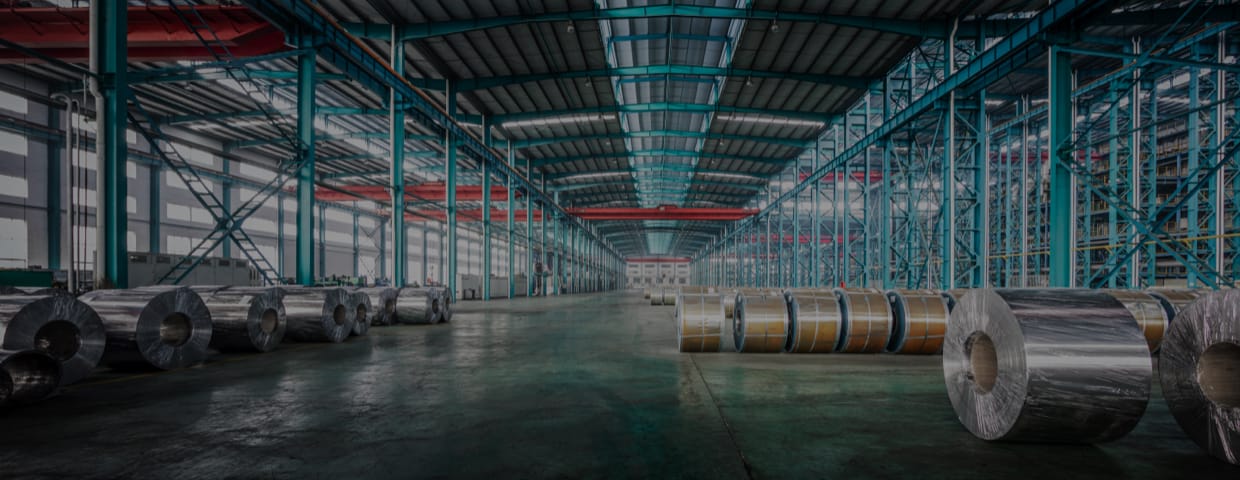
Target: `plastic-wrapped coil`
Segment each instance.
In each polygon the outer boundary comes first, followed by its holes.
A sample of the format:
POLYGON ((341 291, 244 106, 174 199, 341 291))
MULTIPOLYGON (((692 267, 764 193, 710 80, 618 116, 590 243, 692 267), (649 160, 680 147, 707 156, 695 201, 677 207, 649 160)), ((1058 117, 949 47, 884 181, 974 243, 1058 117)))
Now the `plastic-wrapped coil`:
POLYGON ((1080 289, 976 289, 960 298, 949 322, 943 353, 944 377, 951 402, 960 421, 973 435, 986 440, 1074 443, 1096 443, 1118 439, 1133 429, 1145 411, 1151 391, 1152 363, 1145 340, 1137 329, 1131 328, 1132 316, 1122 304, 1102 291, 1080 289))
POLYGON ((36 350, 44 352, 62 364, 60 379, 63 384, 74 383, 88 376, 99 363, 105 351, 106 333, 102 320, 91 307, 69 295, 38 296, 0 296, 0 349, 11 351, 36 350))
POLYGON ((367 287, 354 290, 369 296, 373 309, 371 312, 371 321, 370 326, 380 326, 391 325, 396 312, 396 302, 399 291, 395 288, 383 287, 367 287))
POLYGON ((285 290, 278 288, 248 287, 229 287, 199 293, 211 314, 213 330, 210 347, 223 351, 269 352, 276 348, 282 341, 285 335, 288 322, 283 300, 285 290))
POLYGON ((404 288, 400 290, 396 305, 396 314, 395 321, 404 324, 431 324, 435 322, 436 316, 440 308, 439 298, 433 291, 427 288, 404 288))
POLYGON ((668 306, 673 306, 676 304, 677 296, 679 289, 675 287, 666 287, 662 289, 662 298, 661 305, 668 306))
POLYGON ((782 295, 767 293, 738 294, 733 321, 734 344, 737 351, 747 353, 773 353, 782 351, 789 335, 789 320, 786 300, 782 295))
POLYGON ((6 285, 0 285, 0 296, 4 296, 25 295, 27 292, 21 289, 12 286, 6 285))
POLYGON ((1240 289, 1204 293, 1176 317, 1163 340, 1159 363, 1162 392, 1172 414, 1184 432, 1211 455, 1235 465, 1240 465, 1240 289))
POLYGON ((1150 352, 1157 352, 1169 323, 1170 319, 1162 301, 1145 292, 1140 291, 1107 289, 1103 290, 1124 305, 1132 315, 1147 342, 1150 352))
POLYGON ((131 365, 145 363, 160 369, 171 369, 187 367, 200 363, 206 359, 213 331, 211 314, 199 294, 188 287, 167 287, 127 290, 95 290, 78 298, 95 310, 104 323, 107 341, 102 363, 114 365, 131 365))
POLYGON ((54 393, 62 382, 62 363, 42 351, 32 350, 0 350, 0 404, 29 404, 43 399, 54 393))
POLYGON ((656 287, 652 289, 652 292, 649 298, 650 300, 650 305, 654 306, 658 306, 662 305, 663 296, 662 295, 662 287, 656 287))
POLYGON ((369 296, 362 292, 354 291, 349 293, 349 298, 348 305, 354 313, 354 320, 353 327, 349 333, 353 336, 363 336, 367 334, 370 326, 374 309, 373 305, 369 296))
POLYGON ((959 299, 970 290, 968 289, 952 289, 948 290, 940 291, 940 293, 946 301, 949 311, 953 311, 959 299))
POLYGON ((448 289, 441 287, 431 287, 435 294, 439 299, 440 303, 440 307, 436 314, 434 323, 448 323, 452 320, 453 310, 452 306, 453 302, 453 297, 448 289))
POLYGON ((839 300, 844 319, 842 333, 836 347, 836 351, 848 353, 879 353, 885 350, 892 332, 892 310, 889 301, 881 291, 874 289, 834 289, 839 300))
POLYGON ((1145 290, 1147 293, 1159 300, 1167 314, 1168 322, 1174 322, 1177 315, 1191 304, 1201 295, 1201 291, 1189 289, 1155 288, 1145 290))
POLYGON ((339 288, 287 288, 283 301, 286 313, 286 338, 301 342, 324 342, 339 343, 344 341, 352 330, 354 321, 354 311, 349 308, 349 292, 339 288))
POLYGON ((940 292, 925 290, 888 290, 886 294, 892 307, 893 329, 885 350, 892 353, 907 354, 935 354, 941 351, 946 327, 950 313, 946 298, 940 292))
POLYGON ((796 289, 785 292, 789 315, 789 333, 783 350, 790 353, 829 353, 834 351, 840 337, 843 320, 837 296, 831 290, 796 289))
POLYGON ((723 296, 723 303, 725 318, 732 321, 734 315, 735 303, 738 291, 737 289, 724 289, 720 292, 723 296))
POLYGON ((50 296, 54 295, 59 296, 66 296, 73 297, 73 295, 66 290, 61 288, 47 287, 49 288, 44 288, 28 291, 27 294, 33 296, 50 296))
POLYGON ((702 292, 686 292, 682 291, 676 304, 676 319, 678 347, 680 352, 717 352, 722 350, 724 333, 726 329, 721 295, 702 292))

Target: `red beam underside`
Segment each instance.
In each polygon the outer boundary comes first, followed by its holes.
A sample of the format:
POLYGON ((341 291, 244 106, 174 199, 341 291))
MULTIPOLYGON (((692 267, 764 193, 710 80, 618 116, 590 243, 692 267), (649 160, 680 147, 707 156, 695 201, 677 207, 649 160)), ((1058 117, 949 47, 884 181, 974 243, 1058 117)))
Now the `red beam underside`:
POLYGON ((682 208, 671 206, 661 206, 656 208, 568 208, 567 212, 584 220, 614 220, 629 221, 654 220, 707 221, 734 221, 743 219, 758 213, 756 209, 726 208, 682 208))
MULTIPOLYGON (((351 185, 337 187, 316 189, 316 199, 320 201, 332 201, 341 202, 358 201, 360 197, 376 201, 390 201, 390 196, 388 187, 376 185, 351 185)), ((414 201, 431 201, 442 202, 446 200, 446 189, 441 182, 432 184, 412 185, 406 187, 406 199, 414 201)), ((466 202, 481 201, 483 192, 481 185, 466 185, 457 187, 457 201, 466 202)), ((498 201, 507 197, 507 187, 493 186, 491 190, 492 200, 498 201)))
MULTIPOLYGON (((89 8, 10 8, 0 10, 0 37, 54 58, 71 63, 86 63, 89 59, 89 8)), ((167 6, 151 6, 147 7, 129 7, 128 12, 128 59, 134 62, 188 60, 216 60, 214 56, 191 29, 167 6)), ((285 48, 283 32, 245 7, 219 6, 195 6, 210 31, 201 31, 210 42, 220 42, 214 48, 218 50, 220 45, 226 46, 233 57, 249 57, 275 52, 285 48)), ((0 48, 0 63, 37 63, 43 61, 12 50, 0 48)), ((180 12, 192 23, 199 22, 198 17, 183 6, 180 12)))

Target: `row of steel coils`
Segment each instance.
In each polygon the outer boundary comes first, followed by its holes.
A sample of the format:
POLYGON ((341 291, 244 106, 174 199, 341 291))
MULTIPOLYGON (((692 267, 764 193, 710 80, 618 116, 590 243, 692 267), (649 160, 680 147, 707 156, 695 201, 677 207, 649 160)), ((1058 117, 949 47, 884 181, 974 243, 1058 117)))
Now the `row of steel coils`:
POLYGON ((27 294, 13 290, 0 292, 0 404, 27 404, 53 395, 59 387, 86 379, 98 365, 164 369, 184 368, 203 362, 212 351, 270 352, 284 341, 341 343, 351 336, 365 335, 371 325, 446 323, 451 318, 450 297, 443 288, 378 288, 226 287, 222 286, 182 287, 171 286, 92 291, 76 298, 60 291, 40 291, 27 294))

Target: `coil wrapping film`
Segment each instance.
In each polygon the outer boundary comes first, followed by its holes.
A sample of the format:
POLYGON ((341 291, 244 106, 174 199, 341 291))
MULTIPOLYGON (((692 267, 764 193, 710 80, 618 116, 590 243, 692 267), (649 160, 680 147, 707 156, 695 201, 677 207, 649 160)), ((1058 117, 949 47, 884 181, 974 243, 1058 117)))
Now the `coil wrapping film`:
POLYGON ((944 377, 952 406, 963 425, 974 435, 985 440, 1066 443, 1094 443, 1115 440, 1134 429, 1145 410, 1151 391, 1152 363, 1144 337, 1132 325, 1133 319, 1127 309, 1112 297, 1098 290, 1053 289, 976 289, 961 297, 950 319, 943 352, 944 377))
POLYGON ((843 320, 837 296, 830 290, 802 289, 794 289, 786 292, 789 315, 789 334, 783 351, 791 353, 829 353, 834 351, 840 337, 843 320))
POLYGON ((63 384, 61 363, 45 353, 35 350, 21 350, 17 351, 0 349, 0 404, 27 404, 41 400, 54 393, 59 386, 63 384))
POLYGON ((703 292, 682 292, 676 304, 676 321, 679 352, 717 352, 722 350, 725 325, 721 295, 703 292))
POLYGON ((787 340, 789 324, 787 304, 782 294, 767 293, 738 294, 733 323, 734 344, 737 351, 747 353, 773 353, 782 351, 787 340))
POLYGON ((885 350, 889 352, 903 354, 935 354, 941 351, 947 324, 950 313, 947 300, 940 292, 927 290, 891 290, 886 293, 892 307, 893 329, 890 340, 885 350))
POLYGON ((431 287, 440 302, 440 308, 436 313, 434 323, 447 323, 451 322, 453 311, 452 305, 453 303, 453 297, 448 289, 441 287, 431 287))
POLYGON ((848 353, 881 353, 886 349, 892 330, 892 309, 887 297, 880 291, 873 289, 834 289, 839 298, 844 320, 842 333, 836 351, 848 353))
POLYGON ((1160 301, 1163 305, 1167 313, 1167 317, 1170 322, 1174 322, 1175 317, 1183 310, 1193 303, 1200 295, 1199 290, 1166 288, 1152 288, 1145 291, 1160 301))
POLYGON ((209 311, 199 294, 188 288, 171 286, 128 290, 97 290, 82 295, 79 299, 94 309, 103 321, 108 338, 102 363, 114 365, 145 363, 160 369, 172 369, 192 366, 205 360, 212 335, 212 320, 209 311))
POLYGON ((666 306, 673 306, 676 304, 677 296, 679 289, 672 287, 665 287, 662 291, 662 298, 661 305, 666 306))
POLYGON ((283 302, 285 307, 287 328, 285 334, 287 338, 301 342, 323 342, 340 343, 346 339, 353 327, 354 313, 348 306, 348 292, 339 288, 291 288, 286 290, 283 302))
POLYGON ((1183 431, 1202 448, 1218 459, 1240 466, 1240 290, 1232 289, 1206 293, 1181 312, 1172 323, 1162 345, 1160 356, 1160 382, 1163 394, 1171 412, 1183 431))
POLYGON ((10 351, 39 350, 61 362, 61 382, 65 385, 79 381, 89 375, 99 363, 104 353, 107 338, 104 324, 96 312, 86 304, 67 294, 59 294, 50 296, 12 296, 0 297, 0 349, 10 351))
POLYGON ((432 290, 425 288, 402 288, 397 299, 395 322, 407 324, 434 324, 437 313, 440 308, 439 299, 432 290))
POLYGON ((357 289, 354 291, 366 294, 370 299, 372 308, 371 321, 370 326, 382 326, 391 325, 396 312, 396 304, 399 291, 395 288, 383 287, 366 287, 357 289))
POLYGON ((1150 352, 1158 352, 1163 338, 1170 319, 1162 301, 1147 293, 1139 291, 1109 289, 1104 291, 1120 302, 1129 310, 1142 334, 1146 339, 1150 352))
POLYGON ((283 299, 285 290, 278 288, 248 287, 229 287, 199 292, 212 316, 213 330, 210 346, 218 350, 229 351, 269 352, 276 348, 282 341, 286 333, 288 322, 283 299))
POLYGON ((728 321, 734 319, 734 311, 738 289, 725 289, 721 292, 723 296, 722 298, 725 317, 728 321))
POLYGON ((373 317, 374 308, 369 296, 362 292, 354 291, 349 293, 349 309, 354 312, 354 320, 353 327, 349 333, 353 336, 363 336, 367 334, 373 317))

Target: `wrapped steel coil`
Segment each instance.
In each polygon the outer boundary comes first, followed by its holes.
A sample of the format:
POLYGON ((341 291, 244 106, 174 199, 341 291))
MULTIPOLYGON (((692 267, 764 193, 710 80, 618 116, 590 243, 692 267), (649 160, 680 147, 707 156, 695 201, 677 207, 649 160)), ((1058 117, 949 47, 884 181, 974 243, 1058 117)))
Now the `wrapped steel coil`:
POLYGON ((721 290, 725 319, 732 320, 734 315, 735 303, 738 290, 733 288, 721 290))
POLYGON ((892 331, 892 310, 889 301, 881 291, 874 289, 834 289, 839 298, 844 320, 842 333, 836 351, 848 353, 879 353, 884 351, 889 341, 892 331))
POLYGON ((374 308, 369 296, 364 293, 355 291, 349 293, 349 299, 348 304, 354 313, 354 322, 353 327, 349 333, 353 336, 363 336, 367 334, 370 326, 374 308))
POLYGON ((1167 314, 1169 322, 1174 322, 1175 317, 1182 311, 1194 302, 1200 296, 1201 291, 1189 289, 1153 288, 1145 290, 1147 293, 1159 300, 1167 314))
POLYGON ((1108 289, 1104 291, 1120 302, 1132 315, 1147 342, 1150 352, 1157 352, 1169 322, 1169 318, 1162 302, 1158 299, 1147 293, 1140 291, 1108 289))
POLYGON ((939 292, 946 300, 949 310, 949 314, 954 309, 959 299, 961 299, 970 289, 952 289, 939 292))
POLYGON ((51 287, 47 288, 44 288, 28 291, 27 294, 33 296, 50 296, 54 295, 59 296, 66 296, 73 297, 73 295, 66 290, 61 288, 56 288, 51 287))
POLYGON ((679 289, 675 287, 667 287, 662 290, 662 300, 661 304, 665 306, 672 306, 676 305, 677 297, 679 289))
POLYGON ((0 285, 0 296, 4 296, 25 295, 27 292, 21 289, 12 286, 6 285, 0 285))
POLYGON ((961 298, 949 322, 943 355, 944 375, 950 399, 959 420, 975 436, 987 440, 1076 443, 1095 443, 1117 439, 1134 428, 1145 411, 1151 388, 1152 365, 1146 342, 1138 330, 1131 328, 1132 316, 1120 302, 1098 290, 1052 289, 976 289, 961 298))
POLYGON ((160 369, 172 369, 192 366, 205 360, 212 335, 212 321, 210 313, 199 294, 186 287, 161 287, 163 288, 124 290, 98 290, 82 295, 79 299, 94 309, 103 321, 107 337, 107 343, 102 363, 116 365, 145 363, 160 369))
POLYGON ((892 307, 893 329, 890 339, 885 349, 887 352, 905 354, 935 354, 940 352, 950 312, 946 299, 940 292, 925 290, 888 290, 886 294, 892 307))
POLYGON ((435 294, 439 299, 440 303, 440 307, 435 316, 434 323, 447 323, 451 321, 453 311, 452 307, 453 299, 451 293, 448 289, 441 287, 431 287, 435 294))
POLYGON ((764 294, 758 293, 750 294, 740 293, 737 297, 733 323, 734 343, 736 351, 747 353, 775 353, 783 350, 789 333, 789 320, 786 299, 781 295, 768 293, 764 294))
POLYGON ((788 305, 789 317, 789 332, 783 351, 791 353, 828 353, 834 351, 840 337, 843 319, 837 296, 830 290, 796 289, 785 292, 788 305))
POLYGON ((652 294, 652 289, 648 287, 643 290, 643 298, 646 299, 650 299, 652 294))
POLYGON ((662 295, 662 287, 653 289, 650 298, 650 305, 654 306, 658 306, 662 305, 663 296, 662 295))
POLYGON ((0 297, 0 349, 11 351, 36 350, 44 352, 62 364, 60 379, 66 385, 81 380, 90 374, 98 364, 104 353, 107 338, 103 321, 93 309, 75 298, 66 294, 40 297, 30 296, 0 297))
POLYGON ((62 383, 62 363, 38 350, 24 350, 18 351, 0 350, 0 404, 27 404, 41 400, 52 394, 62 383))
POLYGON ((1175 419, 1185 433, 1210 454, 1234 465, 1240 465, 1240 290, 1222 290, 1203 294, 1176 317, 1163 340, 1160 358, 1160 379, 1163 395, 1175 419))
POLYGON ((211 314, 213 329, 210 346, 218 350, 228 351, 269 352, 277 347, 284 338, 288 323, 283 300, 284 290, 277 288, 245 287, 233 287, 212 290, 208 293, 199 293, 211 314))
POLYGON ((286 290, 283 301, 286 313, 286 337, 299 342, 324 342, 339 343, 346 340, 353 327, 355 311, 349 308, 349 293, 339 288, 291 288, 286 290))
POLYGON ((724 332, 726 328, 723 313, 722 298, 717 294, 702 292, 682 292, 676 302, 676 321, 679 352, 717 352, 722 350, 724 332))
POLYGON ((395 288, 383 287, 367 287, 354 290, 369 296, 372 308, 370 326, 380 326, 391 325, 396 312, 396 302, 399 291, 395 288))
POLYGON ((406 324, 433 324, 440 308, 440 300, 433 290, 425 288, 404 288, 400 290, 396 305, 396 314, 395 321, 406 324))

